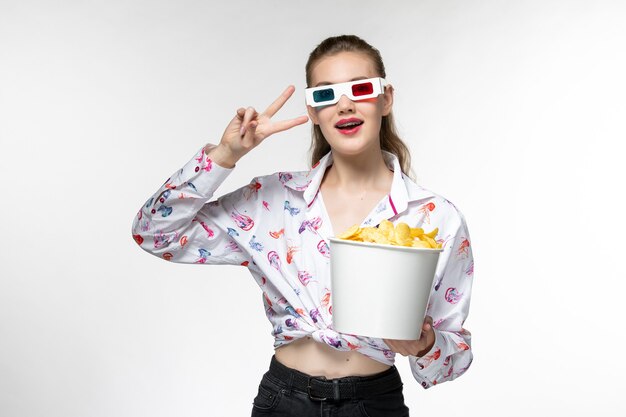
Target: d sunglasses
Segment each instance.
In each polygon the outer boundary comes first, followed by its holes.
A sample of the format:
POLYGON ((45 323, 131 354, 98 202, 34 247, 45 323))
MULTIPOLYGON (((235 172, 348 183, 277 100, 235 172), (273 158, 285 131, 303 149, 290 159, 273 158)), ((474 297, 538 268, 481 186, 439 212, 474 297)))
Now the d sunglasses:
POLYGON ((326 85, 315 87, 305 89, 306 104, 312 107, 317 107, 331 105, 337 103, 342 95, 346 95, 349 99, 354 101, 374 98, 383 93, 384 93, 384 88, 388 83, 384 78, 376 77, 367 79, 335 84, 326 85))

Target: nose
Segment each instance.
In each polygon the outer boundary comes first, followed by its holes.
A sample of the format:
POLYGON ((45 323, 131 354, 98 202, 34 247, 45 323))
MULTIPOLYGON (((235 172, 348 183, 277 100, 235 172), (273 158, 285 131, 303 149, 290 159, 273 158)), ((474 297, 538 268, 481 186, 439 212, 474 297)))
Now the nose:
POLYGON ((338 113, 342 114, 345 113, 353 113, 355 110, 355 106, 354 102, 345 95, 342 95, 337 103, 337 109, 338 113))

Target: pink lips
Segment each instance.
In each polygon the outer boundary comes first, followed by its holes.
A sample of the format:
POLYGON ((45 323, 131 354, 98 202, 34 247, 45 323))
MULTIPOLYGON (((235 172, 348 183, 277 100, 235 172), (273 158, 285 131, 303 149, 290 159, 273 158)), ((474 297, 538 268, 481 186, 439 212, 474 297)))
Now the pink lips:
POLYGON ((357 133, 360 129, 363 123, 363 121, 359 119, 355 118, 351 118, 347 119, 342 119, 338 121, 335 125, 335 128, 342 134, 347 135, 351 135, 357 133), (357 125, 351 128, 347 129, 342 129, 338 127, 349 123, 359 123, 359 125, 357 125))

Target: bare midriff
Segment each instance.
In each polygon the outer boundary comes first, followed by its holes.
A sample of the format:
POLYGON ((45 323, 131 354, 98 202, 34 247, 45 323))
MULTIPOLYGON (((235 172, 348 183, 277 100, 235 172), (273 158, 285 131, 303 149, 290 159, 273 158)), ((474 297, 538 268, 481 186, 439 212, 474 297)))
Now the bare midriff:
POLYGON ((277 360, 285 366, 313 376, 323 376, 329 379, 350 376, 367 376, 382 372, 391 367, 354 351, 339 351, 323 343, 318 342, 307 336, 276 349, 275 354, 277 360))

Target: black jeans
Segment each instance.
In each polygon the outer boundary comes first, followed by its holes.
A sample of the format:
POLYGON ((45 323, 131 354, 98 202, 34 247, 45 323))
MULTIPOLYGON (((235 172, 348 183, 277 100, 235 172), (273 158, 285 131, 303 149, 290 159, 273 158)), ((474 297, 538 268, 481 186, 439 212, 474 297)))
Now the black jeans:
POLYGON ((270 369, 263 377, 259 387, 258 394, 253 401, 252 417, 266 416, 285 417, 289 416, 306 417, 403 417, 409 416, 409 411, 404 402, 400 377, 395 366, 379 374, 366 377, 349 377, 330 380, 315 378, 280 364, 273 356, 270 369), (319 381, 331 388, 331 395, 319 395, 320 391, 316 391, 319 381), (342 386, 341 393, 338 388, 332 388, 342 386))

